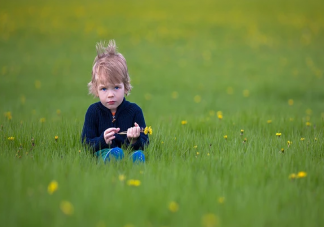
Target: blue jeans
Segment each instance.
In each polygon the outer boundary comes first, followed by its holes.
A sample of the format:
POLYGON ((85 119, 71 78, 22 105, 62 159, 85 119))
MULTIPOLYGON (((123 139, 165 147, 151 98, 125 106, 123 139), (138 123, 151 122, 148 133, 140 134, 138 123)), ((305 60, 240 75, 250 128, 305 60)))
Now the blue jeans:
MULTIPOLYGON (((97 151, 95 154, 98 157, 100 157, 104 160, 105 164, 108 160, 108 162, 113 158, 116 160, 120 160, 124 158, 124 153, 122 149, 118 147, 114 147, 116 148, 108 149, 108 148, 97 151)), ((142 150, 138 150, 134 152, 132 152, 130 157, 133 161, 134 163, 137 162, 145 162, 145 157, 142 150)))

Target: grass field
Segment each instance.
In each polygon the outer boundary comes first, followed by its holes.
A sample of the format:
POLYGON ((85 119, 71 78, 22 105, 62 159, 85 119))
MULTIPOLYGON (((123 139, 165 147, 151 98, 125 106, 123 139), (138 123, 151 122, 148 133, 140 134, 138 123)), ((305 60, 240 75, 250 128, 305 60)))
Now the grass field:
POLYGON ((233 226, 324 226, 324 190, 324 66, 324 32, 323 1, 280 0, 268 1, 247 0, 237 1, 206 0, 194 1, 130 1, 46 1, 2 1, 0 11, 0 151, 0 222, 2 226, 61 226, 130 227, 155 226, 159 227, 186 226, 198 227, 233 226), (121 53, 126 57, 133 87, 132 94, 127 99, 138 104, 143 110, 147 125, 153 128, 149 146, 145 151, 147 162, 141 165, 134 165, 127 157, 122 161, 106 164, 96 161, 80 143, 80 136, 86 111, 89 105, 98 100, 88 95, 87 84, 90 80, 96 41, 115 39, 121 53))

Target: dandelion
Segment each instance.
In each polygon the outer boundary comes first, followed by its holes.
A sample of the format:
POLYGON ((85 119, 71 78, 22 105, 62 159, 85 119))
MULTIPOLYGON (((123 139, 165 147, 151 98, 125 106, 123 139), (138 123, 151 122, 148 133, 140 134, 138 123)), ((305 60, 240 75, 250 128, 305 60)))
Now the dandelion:
POLYGON ((243 90, 243 96, 245 97, 249 97, 250 93, 249 90, 245 89, 247 90, 243 90))
POLYGON ((7 120, 11 120, 12 119, 12 115, 10 111, 6 112, 4 114, 7 119, 7 120))
MULTIPOLYGON (((152 135, 153 131, 151 126, 148 126, 150 127, 141 128, 140 132, 143 132, 146 136, 148 134, 152 135)), ((124 132, 120 132, 117 134, 126 135, 127 133, 127 131, 122 131, 124 132)))
POLYGON ((281 152, 284 153, 284 148, 281 148, 281 152))
POLYGON ((276 133, 276 136, 279 137, 283 134, 280 133, 276 133))
POLYGON ((45 118, 40 118, 40 123, 43 123, 47 120, 45 118))
POLYGON ((197 145, 194 145, 196 146, 192 147, 196 149, 197 147, 197 145))
POLYGON ((268 125, 269 124, 272 123, 272 120, 267 120, 268 125))
POLYGON ((127 184, 130 186, 136 186, 136 187, 140 186, 141 182, 139 180, 131 179, 127 181, 127 184))
POLYGON ((187 121, 186 120, 182 120, 181 123, 182 125, 186 125, 187 123, 187 121))
POLYGON ((173 99, 177 99, 178 98, 178 94, 175 90, 174 93, 173 91, 171 95, 173 99))
POLYGON ((227 87, 227 91, 226 89, 227 94, 231 95, 235 92, 234 91, 232 87, 227 87))
POLYGON ((209 152, 208 154, 207 152, 207 156, 210 156, 209 152))
POLYGON ((8 140, 13 141, 15 137, 8 137, 8 140))
POLYGON ((247 138, 244 138, 243 143, 246 143, 247 142, 247 138))
POLYGON ((292 144, 292 141, 289 141, 288 139, 287 143, 288 147, 292 144))
POLYGON ((41 82, 38 80, 36 80, 35 83, 35 87, 36 89, 40 89, 41 87, 41 82))
POLYGON ((307 173, 302 171, 300 171, 299 173, 298 171, 297 178, 303 178, 307 176, 307 173))
POLYGON ((314 140, 316 143, 317 139, 316 136, 314 140))
POLYGON ((294 103, 293 99, 289 99, 288 101, 288 105, 292 106, 294 103))
POLYGON ((194 97, 194 102, 196 103, 200 103, 201 101, 201 96, 197 95, 194 97))
POLYGON ((73 214, 74 212, 74 208, 72 204, 68 201, 62 201, 60 204, 60 208, 62 212, 66 215, 70 215, 69 216, 73 214))
POLYGON ((61 110, 59 109, 56 110, 57 115, 60 115, 61 114, 61 110))
POLYGON ((219 197, 218 199, 218 203, 223 204, 225 201, 225 197, 219 197))
POLYGON ((118 178, 119 178, 120 181, 124 181, 126 177, 124 176, 126 175, 120 174, 118 178))
POLYGON ((291 173, 293 174, 290 174, 288 178, 291 179, 295 179, 296 178, 296 174, 295 173, 291 173))
POLYGON ((228 136, 226 135, 224 135, 224 139, 227 140, 228 136))
POLYGON ((56 191, 58 190, 58 185, 57 181, 54 180, 49 183, 51 184, 49 184, 47 189, 49 194, 51 195, 56 191))
POLYGON ((244 130, 242 129, 241 128, 240 135, 242 136, 244 134, 244 130))
POLYGON ((308 108, 306 111, 306 113, 307 115, 311 115, 312 114, 312 110, 308 108))
POLYGON ((197 152, 195 153, 198 155, 201 153, 197 152))
POLYGON ((211 213, 207 213, 209 214, 205 214, 202 218, 202 225, 205 227, 214 227, 218 226, 219 221, 218 220, 217 216, 211 213))
POLYGON ((176 202, 172 201, 169 203, 169 210, 174 213, 178 211, 179 210, 179 206, 176 202))
POLYGON ((55 136, 54 138, 57 143, 58 137, 59 136, 55 136))
POLYGON ((306 126, 311 126, 311 123, 310 122, 306 122, 306 126))
POLYGON ((223 115, 219 114, 218 116, 217 114, 218 119, 221 120, 223 119, 223 115))
POLYGON ((149 134, 152 135, 152 129, 150 125, 149 127, 145 127, 144 132, 145 135, 149 134))
POLYGON ((299 139, 302 141, 303 141, 306 139, 304 138, 299 139))

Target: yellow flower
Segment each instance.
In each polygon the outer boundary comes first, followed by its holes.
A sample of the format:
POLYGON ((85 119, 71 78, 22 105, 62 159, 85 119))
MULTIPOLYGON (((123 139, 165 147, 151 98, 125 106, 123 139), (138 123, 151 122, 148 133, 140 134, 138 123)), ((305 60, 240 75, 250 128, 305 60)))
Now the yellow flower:
POLYGON ((303 141, 306 139, 304 138, 299 139, 302 141, 303 141))
POLYGON ((221 204, 225 202, 225 197, 219 197, 218 200, 219 203, 221 204))
POLYGON ((243 143, 247 142, 247 138, 244 138, 244 139, 243 143))
POLYGON ((272 123, 272 120, 267 120, 268 125, 269 124, 272 123))
POLYGON ((119 180, 122 181, 124 181, 126 177, 124 176, 126 175, 120 174, 119 176, 119 180))
POLYGON ((139 180, 131 179, 127 181, 127 184, 130 186, 137 186, 135 187, 140 186, 141 182, 139 180))
POLYGON ((226 89, 227 94, 231 95, 235 92, 234 91, 232 87, 227 87, 227 91, 226 89))
POLYGON ((38 80, 36 80, 35 83, 35 87, 36 89, 40 89, 41 87, 41 82, 38 80))
POLYGON ((226 135, 224 135, 224 139, 227 140, 228 136, 226 135))
POLYGON ((311 126, 311 123, 310 122, 306 122, 306 126, 311 126))
POLYGON ((152 135, 152 129, 150 125, 148 128, 147 126, 144 130, 144 134, 146 135, 148 134, 152 135))
POLYGON ((192 148, 197 148, 197 145, 196 145, 192 148))
POLYGON ((276 136, 280 137, 281 135, 281 133, 276 133, 276 136))
POLYGON ((219 118, 221 120, 223 117, 224 116, 220 114, 216 116, 218 116, 218 120, 219 118))
POLYGON ((243 90, 243 95, 244 97, 248 97, 250 94, 249 90, 243 90))
POLYGON ((43 123, 47 120, 45 118, 40 118, 40 123, 43 123))
POLYGON ((181 123, 182 125, 186 125, 187 123, 187 121, 186 120, 182 120, 181 123))
POLYGON ((288 148, 292 143, 292 141, 287 141, 288 148))
POLYGON ((15 137, 8 137, 8 140, 13 141, 15 137))
POLYGON ((171 93, 173 94, 171 95, 173 99, 177 99, 178 97, 178 93, 175 91, 171 93))
POLYGON ((207 153, 207 157, 208 156, 211 154, 207 153))
POLYGON ((307 176, 307 173, 302 171, 300 171, 299 173, 298 171, 297 178, 303 178, 307 176))
POLYGON ((48 186, 48 193, 51 195, 56 191, 58 190, 58 185, 57 181, 53 181, 55 180, 51 181, 49 185, 48 186))
POLYGON ((207 213, 209 214, 205 214, 202 218, 202 225, 205 227, 214 227, 218 226, 219 221, 218 220, 217 216, 211 213, 207 213))
POLYGON ((317 140, 316 136, 314 140, 317 141, 317 140))
POLYGON ((57 115, 60 115, 61 114, 61 110, 59 109, 56 110, 57 115))
POLYGON ((9 112, 5 112, 4 114, 7 119, 10 120, 12 119, 12 115, 10 111, 9 112))
POLYGON ((288 101, 288 105, 292 106, 294 103, 293 99, 289 99, 288 101))
POLYGON ((177 212, 179 209, 179 205, 175 202, 173 201, 169 203, 169 210, 172 212, 177 212))
POLYGON ((54 138, 56 142, 58 140, 58 136, 56 136, 54 138))
POLYGON ((74 212, 74 208, 72 204, 68 201, 62 201, 60 204, 60 208, 62 212, 66 215, 72 215, 74 212))
POLYGON ((201 96, 197 95, 194 97, 194 102, 199 103, 201 102, 201 96))
POLYGON ((289 179, 295 179, 296 178, 296 174, 293 173, 289 175, 289 179))
POLYGON ((240 134, 241 135, 243 135, 244 131, 245 130, 241 129, 240 134))
POLYGON ((196 152, 197 155, 199 155, 199 152, 196 152))

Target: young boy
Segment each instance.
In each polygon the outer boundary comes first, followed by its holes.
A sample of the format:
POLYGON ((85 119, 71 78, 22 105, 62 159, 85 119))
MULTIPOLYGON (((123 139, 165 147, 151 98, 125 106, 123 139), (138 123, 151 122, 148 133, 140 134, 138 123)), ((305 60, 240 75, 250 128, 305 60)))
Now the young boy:
POLYGON ((144 162, 145 158, 142 151, 149 142, 148 136, 144 134, 142 129, 146 127, 143 113, 140 107, 134 103, 126 101, 124 96, 129 95, 132 88, 125 59, 122 54, 116 51, 117 47, 114 40, 110 40, 107 47, 103 42, 97 43, 97 55, 94 61, 92 72, 92 80, 88 83, 89 93, 99 98, 100 101, 90 105, 86 113, 82 134, 82 141, 93 149, 95 156, 103 158, 105 162, 113 156, 116 160, 125 157, 121 145, 130 146, 134 151, 131 156, 134 162, 137 161, 144 162))

